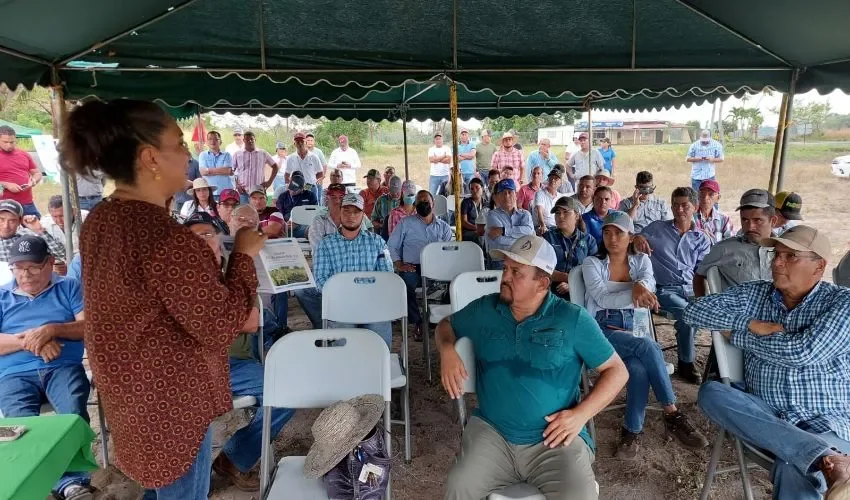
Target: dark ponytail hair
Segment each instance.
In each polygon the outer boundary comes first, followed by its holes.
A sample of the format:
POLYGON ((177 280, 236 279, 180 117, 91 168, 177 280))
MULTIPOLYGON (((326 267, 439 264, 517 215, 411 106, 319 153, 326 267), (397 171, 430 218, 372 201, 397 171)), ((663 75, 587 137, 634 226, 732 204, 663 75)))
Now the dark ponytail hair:
POLYGON ((60 165, 66 171, 83 175, 91 175, 92 171, 99 170, 112 180, 127 184, 134 184, 136 179, 135 164, 137 153, 140 146, 147 144, 159 147, 159 138, 169 124, 169 117, 164 110, 152 102, 126 99, 118 99, 109 102, 97 101, 88 102, 70 112, 62 127, 58 148, 60 165))

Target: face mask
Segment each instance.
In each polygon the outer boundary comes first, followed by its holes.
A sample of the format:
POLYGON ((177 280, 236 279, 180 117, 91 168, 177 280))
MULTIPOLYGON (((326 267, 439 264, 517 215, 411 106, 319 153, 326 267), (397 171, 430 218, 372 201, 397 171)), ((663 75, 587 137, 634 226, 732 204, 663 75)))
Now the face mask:
POLYGON ((415 204, 416 213, 422 217, 426 217, 431 214, 431 204, 427 201, 421 201, 415 204))
POLYGON ((409 196, 405 196, 403 197, 405 205, 407 205, 411 206, 414 204, 416 196, 415 195, 411 195, 409 196))

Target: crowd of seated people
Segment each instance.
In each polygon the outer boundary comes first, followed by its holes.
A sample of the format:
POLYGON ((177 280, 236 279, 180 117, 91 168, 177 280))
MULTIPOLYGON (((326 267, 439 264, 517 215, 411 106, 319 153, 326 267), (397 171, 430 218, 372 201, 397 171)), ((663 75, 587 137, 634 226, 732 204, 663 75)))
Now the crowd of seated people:
MULTIPOLYGON (((596 498, 592 465, 597 447, 585 425, 625 388, 625 412, 613 454, 617 459, 637 458, 651 389, 662 410, 665 430, 687 448, 704 449, 709 442, 679 407, 661 347, 651 336, 637 335, 637 309, 669 313, 675 320, 679 379, 699 385, 699 410, 722 428, 777 457, 771 477, 776 499, 845 498, 850 480, 850 397, 845 389, 850 381, 850 298, 848 265, 838 265, 835 286, 822 279, 832 251, 825 234, 802 223, 800 195, 752 189, 740 196, 736 221, 719 210, 720 184, 713 178, 673 190, 669 197, 656 196, 652 172, 638 172, 632 196, 622 198, 612 189, 613 177, 605 170, 578 178, 574 195, 563 194, 565 169, 555 162, 549 170, 530 164, 529 183, 519 184, 509 162, 465 183, 461 205, 462 239, 483 246, 490 269, 502 270, 501 293, 481 298, 439 323, 435 335, 441 361, 441 381, 450 398, 458 398, 466 370, 476 370, 479 412, 464 429, 462 457, 448 473, 446 499, 482 498, 508 483, 528 482, 553 499, 569 490, 581 498, 596 498), (718 331, 744 352, 746 390, 702 379, 695 338, 698 327, 718 331), (478 366, 464 366, 454 351, 454 342, 464 336, 474 343, 478 366), (571 303, 570 271, 580 267, 585 293, 582 308, 571 303), (600 373, 592 389, 579 398, 582 365, 600 373), (707 275, 716 267, 723 290, 708 290, 707 275), (516 360, 509 368, 501 362, 507 355, 516 360)), ((451 226, 434 214, 435 196, 387 170, 383 177, 372 168, 362 193, 350 193, 337 181, 320 193, 323 210, 308 227, 291 223, 292 208, 321 203, 301 171, 286 172, 287 186, 270 207, 262 183, 240 192, 211 184, 203 177, 194 180, 179 214, 182 223, 208 244, 213 257, 224 266, 220 238, 244 227, 259 228, 271 237, 307 237, 316 287, 294 292, 314 328, 321 328, 322 288, 334 274, 350 271, 396 272, 407 284, 408 314, 414 338, 421 341, 421 311, 415 290, 421 283, 420 251, 429 243, 453 240, 451 226)), ((61 199, 49 202, 50 219, 24 215, 23 206, 12 200, 0 200, 0 259, 9 263, 14 280, 0 291, 0 413, 6 416, 38 415, 41 404, 49 401, 59 413, 75 413, 86 419, 89 385, 82 363, 83 311, 79 253, 66 267, 61 199)), ((232 395, 262 398, 263 372, 258 353, 288 331, 288 293, 272 297, 272 312, 282 328, 258 344, 260 301, 230 349, 230 379, 232 395)), ((257 491, 262 412, 256 412, 250 422, 229 438, 211 468, 243 491, 257 491)), ((85 498, 92 490, 85 473, 68 473, 53 488, 67 499, 85 498)), ((379 322, 359 325, 331 324, 331 328, 357 326, 371 329, 392 347, 392 325, 379 322)), ((272 436, 277 435, 295 412, 286 408, 272 411, 272 436)), ((453 175, 440 188, 451 195, 453 175)))

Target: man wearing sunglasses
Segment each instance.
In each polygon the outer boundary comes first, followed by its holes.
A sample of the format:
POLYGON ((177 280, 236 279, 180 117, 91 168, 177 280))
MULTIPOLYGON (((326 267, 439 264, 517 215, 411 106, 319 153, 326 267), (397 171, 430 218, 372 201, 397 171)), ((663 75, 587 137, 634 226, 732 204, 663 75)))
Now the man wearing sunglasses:
POLYGON ((801 500, 836 500, 850 496, 850 413, 850 369, 850 290, 822 280, 832 249, 824 232, 800 224, 778 237, 764 238, 760 244, 773 252, 772 281, 751 281, 696 300, 685 308, 683 320, 692 326, 722 332, 732 345, 743 351, 745 388, 740 388, 717 381, 708 382, 699 389, 698 406, 709 419, 738 438, 775 456, 771 475, 775 498, 801 500))
POLYGON ((628 213, 633 220, 636 232, 639 233, 649 224, 658 220, 671 220, 673 217, 672 212, 665 200, 658 198, 654 196, 655 187, 652 173, 647 171, 637 172, 636 179, 635 189, 631 197, 622 200, 619 205, 619 210, 628 213))

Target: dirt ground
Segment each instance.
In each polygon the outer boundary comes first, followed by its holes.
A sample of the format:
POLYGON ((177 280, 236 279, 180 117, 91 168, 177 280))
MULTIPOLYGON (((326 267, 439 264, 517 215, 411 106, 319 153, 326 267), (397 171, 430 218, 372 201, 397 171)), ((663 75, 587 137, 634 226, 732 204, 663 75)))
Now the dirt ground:
MULTIPOLYGON (((667 440, 659 411, 649 411, 641 450, 636 460, 626 462, 612 457, 622 418, 622 409, 602 412, 596 419, 599 441, 595 467, 601 499, 693 499, 699 496, 710 449, 695 453, 667 440)), ((394 442, 393 483, 395 498, 415 500, 442 499, 445 477, 459 448, 460 432, 455 407, 438 385, 426 383, 421 343, 411 342, 411 378, 414 459, 412 465, 405 465, 401 456, 401 442, 394 442)), ((828 232, 833 244, 833 263, 848 251, 850 227, 847 223, 850 181, 834 178, 828 172, 830 152, 821 157, 791 160, 785 186, 802 194, 806 223, 828 232)), ((655 173, 659 196, 667 197, 674 186, 689 185, 688 174, 682 163, 686 146, 680 148, 618 147, 617 187, 625 198, 637 170, 649 169, 655 173)), ((738 155, 727 149, 727 161, 719 168, 718 177, 723 190, 722 209, 737 219, 733 209, 743 190, 766 185, 769 167, 769 155, 738 155)), ((318 411, 300 411, 275 440, 276 455, 305 454, 311 442, 310 426, 318 411)), ((93 483, 102 490, 101 499, 135 499, 140 497, 140 488, 113 467, 94 473, 93 483)), ((715 432, 695 406, 697 387, 684 383, 674 376, 673 381, 680 407, 710 440, 715 432)), ((743 498, 738 474, 729 474, 715 479, 711 498, 729 500, 743 498)), ((247 411, 236 411, 221 417, 215 424, 217 446, 246 421, 247 411)), ((244 494, 214 477, 212 498, 221 500, 258 498, 256 494, 244 494)), ((770 498, 771 487, 768 474, 760 470, 751 475, 756 498, 770 498)), ((309 329, 309 323, 293 298, 290 302, 289 326, 295 330, 309 329)), ((400 150, 393 150, 392 155, 374 159, 363 166, 403 165, 400 150)), ((427 185, 427 168, 421 158, 412 159, 412 175, 420 185, 427 185)), ((665 320, 660 320, 659 334, 663 346, 674 343, 673 327, 665 320)), ((727 444, 720 467, 734 465, 732 450, 727 444)), ((708 349, 699 349, 699 363, 704 364, 708 349)), ((667 360, 675 363, 675 350, 666 351, 667 360)), ((698 343, 708 343, 708 336, 704 331, 698 343)), ((423 146, 412 154, 425 156, 423 146)), ((622 392, 618 402, 625 400, 622 392)))

